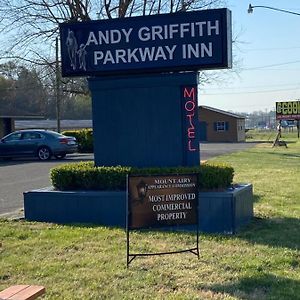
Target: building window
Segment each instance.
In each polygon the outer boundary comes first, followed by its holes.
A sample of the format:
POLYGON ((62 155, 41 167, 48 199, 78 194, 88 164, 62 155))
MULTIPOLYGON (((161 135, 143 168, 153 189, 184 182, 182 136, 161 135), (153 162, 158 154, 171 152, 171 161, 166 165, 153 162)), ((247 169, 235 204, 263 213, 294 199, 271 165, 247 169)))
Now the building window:
POLYGON ((216 131, 225 131, 225 122, 223 121, 220 121, 216 122, 216 131))
POLYGON ((239 131, 243 131, 244 129, 244 122, 242 120, 238 120, 237 124, 238 128, 239 131))
POLYGON ((217 121, 219 122, 214 122, 214 130, 218 132, 228 131, 229 129, 229 122, 221 121, 217 121))

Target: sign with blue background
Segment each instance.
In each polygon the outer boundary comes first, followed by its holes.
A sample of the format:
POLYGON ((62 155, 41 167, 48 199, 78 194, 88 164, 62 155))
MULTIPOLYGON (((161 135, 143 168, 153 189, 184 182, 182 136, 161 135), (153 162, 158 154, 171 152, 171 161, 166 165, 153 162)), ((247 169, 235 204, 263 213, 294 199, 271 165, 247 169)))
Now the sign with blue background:
POLYGON ((170 14, 92 21, 60 24, 62 71, 63 76, 74 76, 107 75, 135 73, 179 71, 225 68, 231 67, 231 47, 232 43, 231 26, 231 12, 227 9, 214 9, 170 14))

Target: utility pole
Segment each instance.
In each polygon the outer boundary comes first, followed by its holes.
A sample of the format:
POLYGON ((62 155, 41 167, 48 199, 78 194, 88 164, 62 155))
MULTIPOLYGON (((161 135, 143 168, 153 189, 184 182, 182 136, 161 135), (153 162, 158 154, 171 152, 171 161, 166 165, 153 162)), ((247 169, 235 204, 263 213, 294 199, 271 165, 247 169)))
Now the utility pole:
POLYGON ((56 109, 57 127, 57 132, 59 132, 60 134, 61 128, 60 122, 61 114, 61 92, 60 94, 61 88, 60 89, 61 83, 60 77, 59 58, 59 39, 60 38, 56 37, 56 61, 55 65, 56 77, 56 109))

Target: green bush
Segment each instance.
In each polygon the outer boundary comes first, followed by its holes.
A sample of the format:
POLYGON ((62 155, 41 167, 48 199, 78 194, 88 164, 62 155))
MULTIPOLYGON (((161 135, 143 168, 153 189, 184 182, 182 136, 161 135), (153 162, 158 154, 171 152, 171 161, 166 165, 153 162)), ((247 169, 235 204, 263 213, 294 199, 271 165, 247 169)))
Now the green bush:
POLYGON ((93 162, 79 162, 81 163, 66 164, 51 169, 50 174, 53 187, 57 190, 126 190, 126 178, 127 174, 137 175, 174 174, 178 174, 199 173, 199 185, 201 190, 216 190, 228 188, 232 183, 234 172, 233 168, 226 164, 217 164, 205 163, 198 167, 148 168, 138 168, 117 166, 113 167, 95 167, 93 162))
POLYGON ((82 153, 92 153, 93 151, 93 130, 91 129, 82 129, 78 130, 66 130, 61 133, 67 136, 73 136, 77 139, 78 145, 78 151, 82 153))

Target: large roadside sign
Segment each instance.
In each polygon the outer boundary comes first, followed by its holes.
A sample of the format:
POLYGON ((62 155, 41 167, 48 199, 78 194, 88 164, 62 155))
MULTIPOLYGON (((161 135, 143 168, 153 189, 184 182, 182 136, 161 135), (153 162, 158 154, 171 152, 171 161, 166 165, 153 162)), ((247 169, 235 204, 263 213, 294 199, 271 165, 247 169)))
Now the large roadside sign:
POLYGON ((276 102, 276 119, 279 120, 300 120, 300 101, 286 101, 282 102, 276 102))
POLYGON ((231 14, 230 9, 218 9, 147 16, 82 22, 71 22, 60 24, 62 71, 63 76, 79 76, 120 74, 154 72, 183 71, 205 69, 231 68, 232 47, 231 14))

